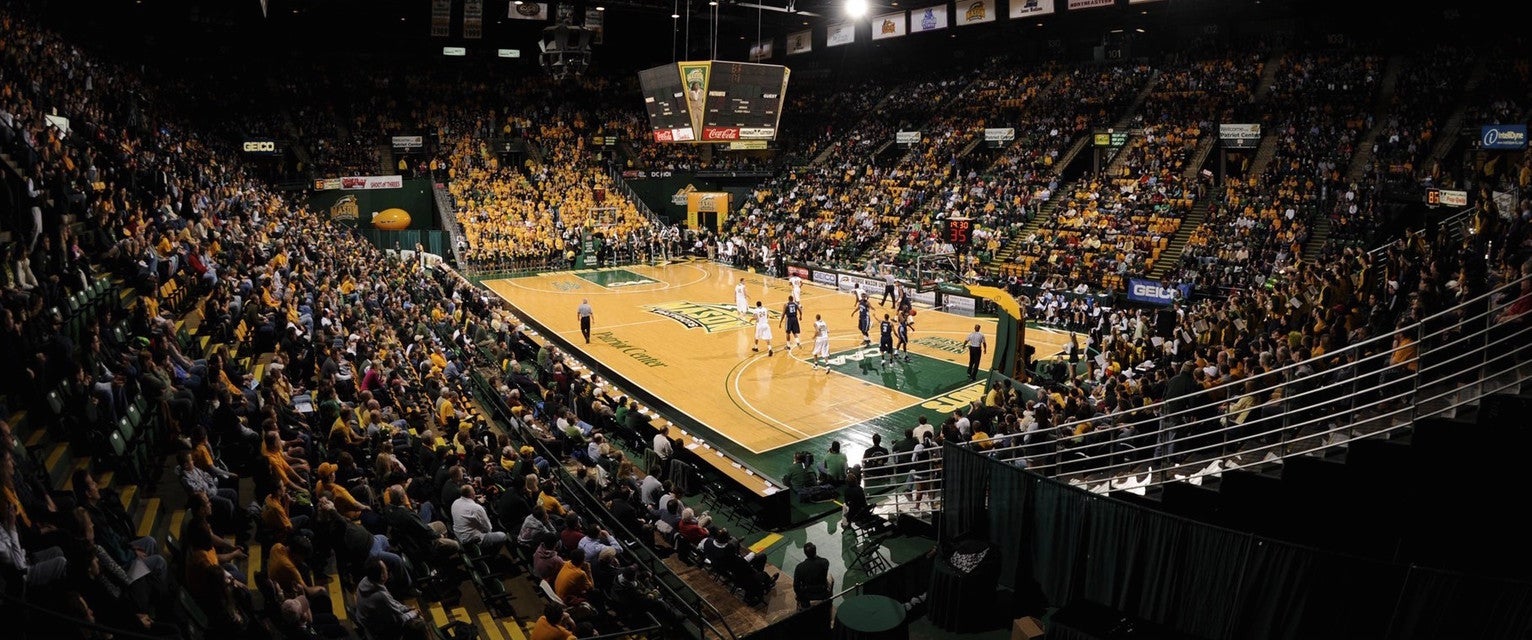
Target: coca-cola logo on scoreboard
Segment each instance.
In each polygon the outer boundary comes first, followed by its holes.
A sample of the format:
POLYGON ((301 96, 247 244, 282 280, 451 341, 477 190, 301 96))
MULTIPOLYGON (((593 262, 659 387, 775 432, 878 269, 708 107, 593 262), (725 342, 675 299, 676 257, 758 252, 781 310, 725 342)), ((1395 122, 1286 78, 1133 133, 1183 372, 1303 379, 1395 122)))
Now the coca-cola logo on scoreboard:
POLYGON ((740 128, 728 127, 706 127, 703 131, 703 140, 739 140, 741 136, 741 132, 740 128))

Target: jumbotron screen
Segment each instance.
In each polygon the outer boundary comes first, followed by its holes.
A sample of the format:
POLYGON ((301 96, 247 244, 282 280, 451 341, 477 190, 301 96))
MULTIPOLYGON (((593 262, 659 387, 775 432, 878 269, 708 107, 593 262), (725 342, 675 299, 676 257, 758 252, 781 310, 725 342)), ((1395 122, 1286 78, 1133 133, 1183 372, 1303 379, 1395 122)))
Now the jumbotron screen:
POLYGON ((659 142, 687 142, 722 143, 746 140, 775 140, 790 71, 783 66, 719 61, 690 61, 657 67, 640 72, 640 81, 654 139, 659 142))

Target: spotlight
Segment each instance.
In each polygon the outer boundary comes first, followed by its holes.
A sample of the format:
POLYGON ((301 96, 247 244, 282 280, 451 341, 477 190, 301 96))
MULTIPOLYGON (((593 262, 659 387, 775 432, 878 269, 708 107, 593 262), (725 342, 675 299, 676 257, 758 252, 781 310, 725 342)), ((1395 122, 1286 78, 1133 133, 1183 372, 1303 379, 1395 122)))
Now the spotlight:
POLYGON ((867 0, 847 0, 845 4, 845 13, 853 19, 858 19, 866 15, 868 11, 868 4, 867 0))
POLYGON ((674 20, 679 19, 680 15, 676 13, 672 13, 670 17, 674 20))
POLYGON ((597 6, 596 9, 599 12, 603 12, 606 10, 604 6, 597 6))

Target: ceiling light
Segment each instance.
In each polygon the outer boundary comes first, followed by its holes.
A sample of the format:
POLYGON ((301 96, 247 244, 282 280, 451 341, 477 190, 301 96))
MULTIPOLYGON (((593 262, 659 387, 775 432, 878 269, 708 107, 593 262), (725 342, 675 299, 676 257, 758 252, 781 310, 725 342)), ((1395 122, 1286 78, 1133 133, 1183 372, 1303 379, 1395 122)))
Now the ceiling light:
POLYGON ((1136 28, 1135 31, 1140 34, 1145 33, 1145 30, 1142 28, 1136 28))
POLYGON ((519 6, 523 4, 523 0, 514 0, 513 4, 517 6, 519 6))
POLYGON ((607 9, 603 6, 597 6, 596 9, 599 12, 603 12, 607 9))
POLYGON ((679 19, 679 14, 674 13, 669 16, 673 19, 679 19))
POLYGON ((845 13, 853 19, 857 19, 866 15, 868 11, 868 4, 867 0, 846 0, 845 7, 845 13))
POLYGON ((718 2, 716 0, 712 0, 709 2, 709 6, 714 6, 714 7, 718 6, 718 2))

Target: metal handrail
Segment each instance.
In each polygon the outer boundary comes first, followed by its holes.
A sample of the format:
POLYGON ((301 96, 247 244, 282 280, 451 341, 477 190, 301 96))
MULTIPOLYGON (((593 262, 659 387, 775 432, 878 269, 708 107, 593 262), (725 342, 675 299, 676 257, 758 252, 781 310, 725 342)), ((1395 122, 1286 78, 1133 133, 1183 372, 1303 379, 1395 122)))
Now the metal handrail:
MULTIPOLYGON (((1172 412, 1166 401, 1137 409, 1147 418, 1121 422, 1110 415, 1065 423, 1040 431, 999 436, 984 454, 1062 479, 1108 488, 1126 480, 1138 488, 1177 480, 1170 472, 1155 478, 1152 470, 1176 469, 1173 458, 1210 453, 1228 463, 1222 470, 1247 468, 1267 463, 1262 454, 1274 453, 1280 458, 1313 453, 1347 445, 1353 439, 1389 434, 1409 427, 1414 419, 1443 414, 1521 383, 1520 373, 1532 326, 1506 327, 1495 322, 1504 307, 1519 296, 1520 286, 1532 276, 1524 276, 1393 332, 1324 355, 1328 358, 1341 355, 1344 365, 1294 377, 1292 365, 1171 400, 1182 403, 1217 390, 1228 392, 1226 403, 1247 395, 1265 397, 1275 390, 1302 389, 1236 412, 1223 405, 1211 416, 1190 418, 1208 407, 1189 406, 1172 412), (1120 427, 1155 424, 1142 432, 1090 442, 1090 435, 1068 436, 1080 424, 1120 427), (1414 338, 1415 356, 1392 362, 1397 349, 1389 345, 1369 354, 1363 351, 1399 334, 1414 338), (1275 402, 1281 409, 1281 418, 1268 429, 1231 438, 1252 426, 1263 427, 1261 413, 1275 402), (1236 389, 1252 378, 1269 384, 1249 393, 1236 389), (1234 460, 1218 453, 1235 450, 1256 457, 1255 461, 1234 460), (1336 371, 1357 371, 1350 381, 1333 381, 1336 371), (1247 413, 1246 422, 1223 424, 1223 419, 1238 413, 1247 413), (1369 423, 1383 424, 1383 428, 1359 434, 1356 426, 1369 423), (1141 485, 1136 480, 1147 465, 1151 472, 1141 485), (1490 381, 1513 374, 1512 382, 1497 384, 1490 381), (1318 432, 1300 435, 1305 428, 1320 427, 1318 432), (1386 365, 1368 367, 1387 357, 1386 365), (1445 400, 1444 406, 1425 408, 1445 400)), ((910 514, 940 509, 940 450, 931 450, 926 461, 908 461, 903 452, 864 459, 870 493, 896 488, 893 509, 910 514), (902 489, 914 488, 905 474, 919 467, 932 468, 920 489, 931 498, 904 506, 902 489)))

